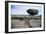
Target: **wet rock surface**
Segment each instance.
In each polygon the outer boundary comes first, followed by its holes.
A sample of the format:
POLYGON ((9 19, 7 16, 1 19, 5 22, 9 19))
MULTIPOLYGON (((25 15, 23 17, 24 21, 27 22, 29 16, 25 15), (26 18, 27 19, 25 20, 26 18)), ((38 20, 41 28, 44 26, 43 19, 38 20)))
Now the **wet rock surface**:
MULTIPOLYGON (((35 28, 35 27, 41 27, 41 17, 38 18, 38 17, 37 18, 30 18, 30 19, 28 19, 26 18, 26 19, 22 19, 21 21, 20 19, 11 19, 11 28, 35 28)), ((29 18, 29 17, 28 17, 29 18)))

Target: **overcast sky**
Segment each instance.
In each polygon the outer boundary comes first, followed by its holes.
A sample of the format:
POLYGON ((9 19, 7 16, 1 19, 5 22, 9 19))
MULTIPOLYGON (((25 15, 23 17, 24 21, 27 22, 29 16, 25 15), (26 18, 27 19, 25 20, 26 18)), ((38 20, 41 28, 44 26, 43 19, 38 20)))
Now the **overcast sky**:
POLYGON ((11 12, 12 10, 11 14, 14 15, 29 15, 27 12, 28 9, 35 9, 39 11, 37 15, 42 15, 42 10, 41 6, 32 6, 20 5, 11 5, 11 12))

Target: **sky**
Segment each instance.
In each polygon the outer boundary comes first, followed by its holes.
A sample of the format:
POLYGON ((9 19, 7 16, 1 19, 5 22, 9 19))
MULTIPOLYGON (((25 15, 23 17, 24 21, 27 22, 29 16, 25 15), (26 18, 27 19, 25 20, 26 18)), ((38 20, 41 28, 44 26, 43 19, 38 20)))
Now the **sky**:
POLYGON ((34 9, 38 10, 38 14, 36 15, 42 15, 42 10, 41 6, 33 6, 21 5, 11 5, 11 15, 29 15, 27 12, 28 9, 34 9))

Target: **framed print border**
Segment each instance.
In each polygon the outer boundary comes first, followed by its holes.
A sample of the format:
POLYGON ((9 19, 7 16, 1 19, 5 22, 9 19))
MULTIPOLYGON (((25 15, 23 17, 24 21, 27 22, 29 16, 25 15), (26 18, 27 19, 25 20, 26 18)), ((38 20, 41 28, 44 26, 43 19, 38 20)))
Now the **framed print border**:
POLYGON ((35 2, 28 2, 16 1, 5 1, 5 33, 15 33, 26 32, 34 32, 41 31, 45 31, 45 3, 35 2), (8 27, 8 3, 11 3, 9 2, 14 3, 23 3, 34 4, 42 4, 44 7, 43 11, 44 9, 44 25, 43 23, 44 27, 43 25, 44 29, 42 30, 35 30, 29 31, 31 30, 27 31, 23 31, 11 32, 7 31, 9 30, 8 27))

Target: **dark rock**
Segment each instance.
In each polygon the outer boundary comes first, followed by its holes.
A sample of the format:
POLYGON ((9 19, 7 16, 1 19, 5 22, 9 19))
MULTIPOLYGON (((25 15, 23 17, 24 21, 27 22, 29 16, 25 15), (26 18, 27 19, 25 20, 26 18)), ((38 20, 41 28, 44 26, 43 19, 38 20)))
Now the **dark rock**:
POLYGON ((34 9, 28 9, 27 12, 28 13, 31 15, 35 15, 38 14, 38 10, 34 9))

